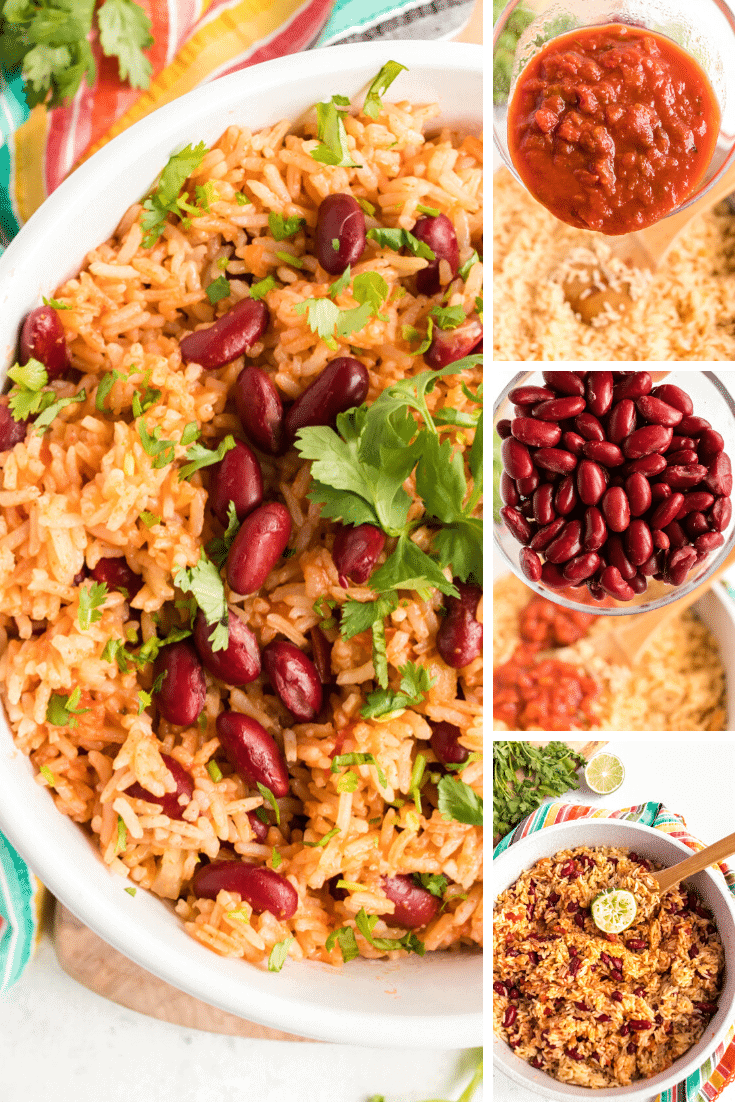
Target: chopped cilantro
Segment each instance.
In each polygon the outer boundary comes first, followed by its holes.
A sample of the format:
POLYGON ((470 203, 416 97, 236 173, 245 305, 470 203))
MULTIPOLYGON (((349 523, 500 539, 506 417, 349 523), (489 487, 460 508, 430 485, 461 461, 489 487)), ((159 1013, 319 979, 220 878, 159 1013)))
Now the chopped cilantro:
POLYGON ((223 254, 216 262, 216 266, 219 271, 223 272, 227 269, 229 262, 229 257, 223 254))
POLYGON ((423 873, 414 873, 413 878, 417 885, 427 890, 433 895, 439 898, 442 898, 447 888, 448 883, 447 879, 443 874, 423 873))
POLYGON ((475 299, 475 308, 478 314, 481 324, 483 320, 483 298, 478 295, 475 299))
POLYGON ((47 706, 46 721, 55 726, 74 728, 78 725, 75 717, 90 712, 89 708, 81 709, 77 707, 81 698, 81 688, 77 685, 70 695, 52 693, 47 706))
POLYGON ((383 690, 388 688, 388 677, 387 646, 384 621, 380 619, 375 619, 372 625, 372 655, 375 678, 383 690))
POLYGON ((181 568, 174 573, 174 582, 183 593, 192 593, 199 607, 204 614, 207 624, 215 628, 208 638, 214 651, 226 649, 228 642, 228 630, 229 614, 222 579, 217 568, 207 557, 202 548, 199 562, 193 568, 181 568))
POLYGON ((137 691, 138 707, 138 715, 142 714, 146 707, 152 706, 152 693, 149 693, 141 689, 137 691))
POLYGON ((355 918, 356 926, 359 931, 373 947, 383 951, 393 951, 399 949, 404 949, 422 956, 425 954, 425 946, 411 930, 401 939, 374 938, 372 931, 378 920, 378 916, 369 916, 362 907, 355 918))
POLYGON ((229 296, 231 292, 230 284, 224 275, 221 275, 209 284, 206 289, 206 294, 212 306, 229 296))
POLYGON ((379 596, 373 601, 368 602, 348 601, 342 606, 340 628, 340 633, 344 639, 348 639, 367 630, 371 630, 376 621, 382 621, 395 610, 398 604, 398 598, 396 592, 390 592, 379 596))
POLYGON ((295 939, 292 937, 288 937, 274 945, 269 956, 267 967, 270 972, 280 972, 287 957, 289 948, 295 939))
POLYGON ((360 167, 350 158, 347 136, 340 108, 349 107, 349 101, 344 97, 333 97, 329 103, 317 103, 317 133, 320 144, 310 154, 313 159, 321 163, 335 166, 360 167))
POLYGON ((340 832, 340 827, 335 826, 317 842, 309 842, 305 841, 302 843, 306 846, 314 848, 322 848, 327 845, 330 840, 340 832))
MULTIPOLYGON (((39 434, 43 434, 47 430, 58 415, 61 410, 72 404, 80 403, 86 400, 86 392, 83 388, 77 395, 70 397, 58 399, 49 404, 44 404, 43 408, 34 423, 34 428, 39 434)), ((44 392, 44 398, 50 393, 54 392, 44 392)))
POLYGON ((326 940, 325 947, 330 952, 334 948, 335 944, 339 944, 340 949, 344 963, 346 963, 360 955, 356 940, 353 927, 346 926, 333 931, 326 940))
POLYGON ((50 306, 57 310, 69 310, 72 308, 70 306, 57 300, 53 298, 48 299, 44 296, 42 300, 44 305, 50 306))
POLYGON ((339 238, 336 237, 331 240, 332 249, 336 252, 339 251, 340 243, 339 238))
POLYGON ((256 301, 262 299, 272 290, 279 288, 280 285, 274 276, 270 275, 250 286, 250 297, 256 301))
POLYGON ((401 71, 407 71, 407 67, 393 61, 388 61, 380 70, 372 82, 368 91, 362 110, 364 114, 373 119, 377 118, 382 110, 382 96, 401 71))
POLYGON ((47 765, 42 765, 39 770, 41 774, 47 782, 48 786, 55 789, 55 778, 51 770, 47 765))
POLYGON ((465 824, 477 826, 483 825, 483 799, 475 793, 473 789, 461 780, 454 778, 450 775, 446 775, 437 784, 439 810, 443 819, 448 820, 454 820, 465 824))
POLYGON ((270 804, 274 811, 277 825, 280 825, 280 809, 273 792, 266 786, 259 782, 256 782, 257 787, 264 799, 270 804))
POLYGON ((201 142, 195 147, 189 145, 171 157, 162 171, 155 189, 143 203, 144 212, 141 221, 141 226, 145 233, 142 244, 145 249, 151 248, 161 235, 169 213, 173 213, 180 218, 184 217, 189 203, 180 198, 180 192, 185 182, 201 163, 207 150, 206 144, 201 142))
POLYGON ((389 287, 386 281, 376 272, 369 271, 358 274, 354 279, 352 289, 353 296, 359 304, 370 304, 375 316, 387 321, 387 317, 380 315, 379 311, 389 294, 389 287))
MULTIPOLYGON (((139 417, 155 404, 156 404, 161 397, 162 392, 158 389, 146 386, 145 390, 141 392, 135 390, 132 397, 132 411, 135 418, 139 417)), ((146 373, 146 381, 149 376, 150 373, 146 373)))
POLYGON ((350 770, 348 772, 339 776, 337 780, 336 787, 338 792, 345 792, 350 793, 356 791, 359 781, 358 775, 354 771, 350 770))
POLYGON ((367 238, 374 241, 382 248, 387 248, 397 251, 404 246, 415 256, 424 258, 430 261, 436 259, 434 251, 424 242, 417 238, 407 230, 399 228, 376 227, 367 231, 367 238))
POLYGON ((118 814, 117 829, 117 839, 114 853, 116 857, 120 853, 125 851, 127 846, 127 828, 122 818, 118 814))
POLYGON ((465 281, 467 280, 470 270, 480 259, 476 250, 473 250, 472 254, 458 270, 458 275, 465 281))
POLYGON ((186 454, 188 462, 180 468, 178 477, 180 481, 187 479, 197 470, 210 466, 221 461, 227 452, 235 447, 235 439, 229 434, 221 442, 216 450, 210 450, 200 444, 195 444, 190 447, 186 454))
POLYGON ((333 757, 331 765, 331 773, 337 773, 344 766, 369 764, 375 767, 380 786, 383 788, 387 788, 387 782, 385 774, 374 755, 370 753, 364 753, 352 752, 333 757))
POLYGON ((329 286, 329 296, 333 299, 349 285, 351 278, 351 265, 348 264, 343 273, 329 286))
POLYGON ((357 201, 364 213, 371 217, 375 216, 375 206, 365 199, 357 198, 357 201))
POLYGON ((430 678, 429 671, 423 666, 409 662, 398 669, 401 674, 400 691, 394 692, 388 689, 381 689, 367 694, 366 702, 361 711, 362 718, 386 719, 410 707, 421 703, 425 693, 436 683, 436 678, 430 678))
POLYGON ((325 595, 321 595, 314 603, 312 607, 320 619, 319 627, 328 629, 334 627, 336 623, 334 617, 330 615, 331 610, 335 608, 336 602, 332 599, 328 599, 325 595))
POLYGON ((268 223, 271 234, 276 241, 281 241, 294 236, 305 223, 305 220, 299 216, 292 216, 285 218, 282 214, 274 212, 270 212, 268 216, 268 223))
POLYGON ((162 518, 148 511, 144 511, 139 515, 142 521, 149 529, 162 523, 162 518))
POLYGON ((234 197, 238 205, 252 205, 250 198, 241 191, 236 192, 234 197))
POLYGON ((456 328, 466 320, 466 315, 462 305, 442 307, 435 305, 431 311, 431 317, 433 317, 437 326, 443 330, 450 330, 456 328))
POLYGON ((424 214, 432 217, 436 217, 440 215, 440 210, 436 208, 426 206, 421 204, 417 204, 416 209, 420 212, 424 214))
POLYGON ((271 864, 273 869, 277 869, 281 865, 283 860, 281 856, 275 847, 273 847, 272 852, 271 864))
POLYGON ((207 764, 207 771, 212 781, 217 783, 223 779, 223 775, 216 761, 210 760, 207 764))
POLYGON ((355 882, 339 879, 337 882, 336 887, 351 891, 369 890, 368 886, 355 882))
POLYGON ((123 890, 132 897, 136 896, 137 889, 133 887, 128 887, 123 890))
POLYGON ((423 754, 418 753, 415 759, 409 783, 409 792, 413 798, 416 810, 420 815, 422 810, 420 790, 424 781, 424 775, 426 764, 426 758, 423 754))
POLYGON ((299 269, 304 268, 304 261, 302 257, 283 251, 278 251, 275 256, 283 262, 299 269))
POLYGON ((87 630, 91 624, 99 621, 102 616, 101 607, 105 602, 108 591, 107 583, 93 582, 90 587, 83 586, 79 592, 79 599, 78 620, 81 630, 87 630))
POLYGON ((215 537, 206 546, 206 552, 219 569, 224 565, 231 546, 240 527, 236 509, 234 501, 230 500, 228 507, 228 525, 222 537, 215 537))
POLYGON ((175 440, 160 440, 160 427, 156 426, 150 435, 144 422, 141 417, 137 422, 138 431, 144 451, 152 460, 151 465, 153 469, 161 469, 174 461, 175 455, 175 440))

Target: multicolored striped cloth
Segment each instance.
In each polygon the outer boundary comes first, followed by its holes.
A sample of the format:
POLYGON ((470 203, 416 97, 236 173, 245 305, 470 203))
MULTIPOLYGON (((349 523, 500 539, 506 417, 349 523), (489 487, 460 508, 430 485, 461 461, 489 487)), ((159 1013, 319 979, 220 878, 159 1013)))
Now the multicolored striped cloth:
POLYGON ((142 93, 119 81, 116 58, 104 57, 96 33, 91 44, 98 72, 92 88, 83 81, 71 103, 48 111, 42 104, 28 111, 21 75, 0 70, 0 253, 22 225, 77 164, 140 118, 200 85, 243 68, 318 45, 378 38, 446 38, 460 29, 470 17, 474 0, 138 0, 151 20, 154 44, 146 53, 153 67, 150 88, 142 93))
MULTIPOLYGON (((543 804, 500 841, 493 852, 495 857, 532 832, 564 822, 586 818, 610 818, 636 821, 655 828, 684 843, 694 851, 703 850, 704 844, 689 833, 683 817, 666 809, 663 804, 652 802, 616 810, 556 802, 549 802, 543 804)), ((735 1026, 731 1026, 726 1039, 703 1065, 684 1081, 656 1096, 655 1102, 714 1102, 728 1085, 735 1080, 735 1026)), ((719 866, 731 893, 735 896, 735 871, 723 861, 719 866)))

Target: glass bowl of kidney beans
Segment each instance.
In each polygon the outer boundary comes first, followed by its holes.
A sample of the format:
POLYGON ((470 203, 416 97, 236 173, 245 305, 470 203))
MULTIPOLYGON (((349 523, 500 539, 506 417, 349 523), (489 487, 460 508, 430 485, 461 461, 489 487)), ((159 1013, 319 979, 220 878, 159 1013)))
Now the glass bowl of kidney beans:
POLYGON ((735 455, 735 402, 725 375, 699 371, 613 371, 594 369, 518 373, 502 391, 494 411, 494 460, 496 476, 495 541, 513 572, 535 591, 567 607, 609 615, 639 613, 674 601, 701 584, 725 560, 733 545, 731 456, 735 455))

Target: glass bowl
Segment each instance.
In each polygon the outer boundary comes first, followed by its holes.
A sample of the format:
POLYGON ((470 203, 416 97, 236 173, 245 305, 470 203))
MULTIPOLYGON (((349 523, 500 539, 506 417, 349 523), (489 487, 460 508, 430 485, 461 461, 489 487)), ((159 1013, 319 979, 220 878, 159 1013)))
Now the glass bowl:
POLYGON ((518 182, 523 184, 512 162, 507 141, 507 107, 517 78, 528 63, 551 39, 579 28, 614 23, 628 23, 646 28, 666 36, 692 55, 707 73, 720 107, 721 125, 713 157, 700 184, 677 210, 682 210, 702 196, 723 174, 735 159, 735 17, 725 0, 510 0, 495 25, 493 42, 494 84, 493 124, 495 144, 504 162, 518 182))
MULTIPOLYGON (((566 608, 608 616, 625 616, 650 611, 676 601, 702 585, 725 560, 735 545, 735 513, 724 532, 725 543, 694 567, 683 584, 676 587, 651 579, 646 591, 629 602, 599 603, 591 599, 585 585, 579 589, 581 599, 574 599, 572 589, 561 591, 552 589, 540 582, 530 582, 520 567, 521 544, 515 539, 499 516, 500 501, 498 491, 499 475, 494 481, 494 534, 496 549, 513 572, 529 589, 566 608)), ((724 438, 724 451, 735 460, 735 398, 728 388, 728 383, 715 372, 691 371, 653 372, 656 385, 662 381, 679 386, 691 396, 694 406, 694 415, 705 417, 724 438)), ((513 406, 507 397, 510 391, 520 385, 544 386, 542 372, 519 372, 506 385, 495 402, 493 422, 494 429, 500 419, 513 418, 513 406)), ((494 471, 497 472, 499 462, 498 437, 494 431, 494 471)))

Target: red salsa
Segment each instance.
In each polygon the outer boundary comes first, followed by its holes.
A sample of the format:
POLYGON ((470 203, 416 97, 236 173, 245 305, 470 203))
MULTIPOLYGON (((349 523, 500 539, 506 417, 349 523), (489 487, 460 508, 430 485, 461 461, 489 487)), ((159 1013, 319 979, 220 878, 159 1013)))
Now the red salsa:
POLYGON ((508 143, 514 166, 531 193, 559 219, 577 227, 615 235, 641 229, 672 213, 691 195, 703 178, 713 155, 720 127, 720 110, 714 91, 704 71, 691 55, 663 35, 623 23, 581 29, 555 38, 531 60, 518 79, 508 113, 508 143))

